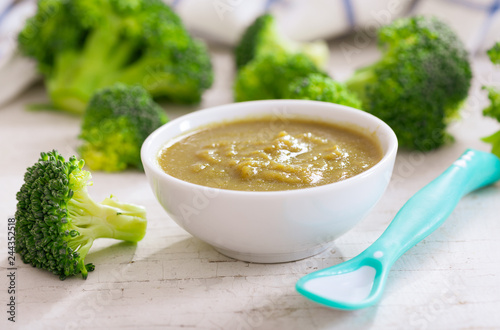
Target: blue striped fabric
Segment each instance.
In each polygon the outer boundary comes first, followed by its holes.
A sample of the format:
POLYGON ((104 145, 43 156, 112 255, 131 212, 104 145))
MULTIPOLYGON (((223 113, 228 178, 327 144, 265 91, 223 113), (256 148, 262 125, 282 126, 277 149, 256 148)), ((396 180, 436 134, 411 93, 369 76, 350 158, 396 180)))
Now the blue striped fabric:
POLYGON ((172 8, 174 8, 179 5, 179 3, 183 0, 174 0, 171 5, 172 8))
POLYGON ((482 11, 488 14, 477 31, 474 45, 471 48, 471 53, 474 54, 478 51, 480 46, 483 42, 489 31, 493 23, 495 16, 500 9, 500 0, 494 0, 489 3, 491 4, 478 4, 473 1, 469 0, 446 0, 450 3, 458 5, 464 6, 473 10, 482 11))
POLYGON ((468 7, 468 8, 485 11, 490 12, 494 12, 498 10, 499 9, 500 1, 496 0, 492 1, 491 5, 486 5, 473 2, 474 1, 462 0, 446 0, 449 2, 468 7))
MULTIPOLYGON (((347 15, 347 20, 350 27, 353 28, 355 25, 355 17, 353 7, 351 1, 352 0, 342 0, 344 4, 345 12, 346 17, 347 15)), ((268 11, 271 7, 277 3, 283 1, 281 0, 267 0, 265 6, 265 11, 268 11)))
POLYGON ((281 0, 267 0, 265 4, 264 10, 267 11, 274 5, 277 3, 283 1, 281 0))
POLYGON ((6 0, 10 2, 9 3, 5 9, 0 13, 0 25, 2 22, 9 13, 14 6, 14 0, 6 0))
POLYGON ((352 28, 354 28, 356 23, 355 21, 355 17, 353 7, 351 1, 352 0, 343 0, 345 11, 349 25, 352 28))
MULTIPOLYGON (((14 6, 15 3, 14 0, 6 0, 10 2, 0 14, 0 27, 3 21, 7 16, 14 6)), ((0 43, 0 59, 1 59, 5 56, 6 52, 5 45, 0 43)))

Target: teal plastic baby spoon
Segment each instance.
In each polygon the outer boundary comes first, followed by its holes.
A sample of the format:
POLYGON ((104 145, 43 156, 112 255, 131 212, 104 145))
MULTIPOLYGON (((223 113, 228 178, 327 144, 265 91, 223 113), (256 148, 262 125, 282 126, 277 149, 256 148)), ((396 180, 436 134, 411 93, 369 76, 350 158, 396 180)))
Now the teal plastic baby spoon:
POLYGON ((491 184, 500 179, 500 159, 493 154, 471 149, 469 149, 443 173, 415 194, 400 210, 383 234, 370 246, 360 254, 352 259, 337 265, 312 273, 301 278, 296 285, 297 291, 315 302, 334 308, 349 310, 359 309, 373 305, 380 299, 391 267, 397 259, 409 249, 433 232, 446 220, 462 197, 472 191, 491 184))

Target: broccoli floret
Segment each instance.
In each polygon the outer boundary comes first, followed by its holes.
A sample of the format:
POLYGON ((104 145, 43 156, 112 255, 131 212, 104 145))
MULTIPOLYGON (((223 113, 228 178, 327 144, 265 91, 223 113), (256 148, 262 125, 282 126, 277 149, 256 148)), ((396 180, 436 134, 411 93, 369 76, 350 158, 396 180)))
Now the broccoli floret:
POLYGON ((110 87, 97 91, 89 102, 83 117, 80 138, 85 141, 79 149, 80 156, 84 159, 88 167, 92 170, 103 170, 109 172, 114 172, 123 170, 130 166, 141 169, 140 149, 147 136, 160 126, 167 122, 167 117, 161 107, 152 100, 145 89, 140 86, 128 86, 118 83, 110 87))
POLYGON ((271 53, 276 53, 280 52, 285 54, 302 53, 309 57, 318 67, 324 67, 328 61, 329 55, 329 49, 325 42, 321 41, 317 41, 308 43, 300 43, 291 40, 278 31, 277 25, 274 18, 271 14, 264 14, 256 19, 245 31, 235 49, 236 67, 240 69, 254 59, 259 56, 271 53))
POLYGON ((154 97, 180 103, 195 103, 200 101, 202 92, 212 85, 213 74, 209 55, 204 45, 190 37, 178 16, 165 4, 160 0, 39 0, 36 15, 28 20, 18 39, 22 53, 37 60, 39 71, 44 75, 47 88, 54 108, 81 114, 95 90, 120 82, 132 85, 141 84, 154 97))
POLYGON ((300 53, 290 55, 281 53, 270 53, 257 57, 238 71, 234 88, 235 100, 239 102, 244 101, 268 99, 280 99, 285 98, 291 81, 301 77, 305 77, 311 73, 315 73, 326 76, 326 74, 321 70, 306 56, 300 53))
MULTIPOLYGON (((483 110, 483 114, 493 118, 500 122, 500 91, 497 87, 489 86, 483 86, 483 90, 484 89, 488 91, 488 97, 490 101, 490 105, 483 110)), ((485 142, 492 144, 492 152, 500 158, 500 130, 495 133, 489 136, 482 139, 485 142)), ((500 42, 497 42, 487 53, 490 59, 493 64, 500 64, 500 42)))
POLYGON ((457 35, 444 23, 435 18, 418 16, 396 20, 391 24, 381 28, 378 32, 379 47, 382 52, 382 58, 372 65, 357 71, 347 82, 347 87, 358 94, 363 104, 363 109, 377 116, 388 123, 394 130, 402 147, 425 151, 439 147, 452 138, 445 132, 450 119, 458 116, 458 110, 468 94, 472 76, 467 52, 457 35))
POLYGON ((119 203, 110 197, 99 204, 92 200, 87 191, 91 174, 82 168, 85 162, 72 157, 67 161, 56 150, 46 153, 41 153, 41 157, 33 166, 28 168, 24 178, 24 183, 17 195, 16 227, 15 231, 16 251, 24 262, 38 268, 45 269, 59 276, 61 280, 80 273, 85 280, 89 271, 95 270, 94 264, 85 264, 85 258, 96 238, 113 238, 137 243, 144 237, 147 223, 144 208, 136 205, 119 203))
POLYGON ((296 79, 289 84, 288 92, 284 97, 288 99, 295 99, 312 100, 335 103, 356 108, 361 108, 361 102, 356 95, 349 91, 344 84, 336 81, 329 77, 319 74, 312 74, 305 77, 296 79))

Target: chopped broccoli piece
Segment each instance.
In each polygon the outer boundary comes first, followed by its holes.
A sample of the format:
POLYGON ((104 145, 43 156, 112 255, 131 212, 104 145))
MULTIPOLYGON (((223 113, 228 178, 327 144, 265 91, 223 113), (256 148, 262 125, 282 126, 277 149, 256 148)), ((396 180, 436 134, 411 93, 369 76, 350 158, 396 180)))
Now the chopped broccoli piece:
POLYGON ((419 16, 395 20, 392 24, 378 30, 379 47, 382 51, 382 58, 377 62, 356 72, 347 82, 347 87, 358 94, 363 104, 363 109, 377 116, 388 123, 394 130, 402 147, 424 151, 435 149, 453 138, 446 133, 446 126, 452 118, 457 117, 459 108, 468 94, 472 76, 467 52, 457 35, 444 23, 435 18, 419 16))
MULTIPOLYGON (((483 90, 484 89, 488 91, 488 97, 490 101, 490 105, 483 110, 483 114, 490 117, 494 118, 500 122, 500 91, 497 87, 489 86, 483 86, 483 90)), ((493 64, 500 64, 500 42, 497 42, 492 48, 487 51, 488 56, 493 64)))
POLYGON ((235 96, 235 100, 239 102, 244 101, 268 99, 283 99, 288 92, 290 82, 295 79, 314 73, 326 76, 308 57, 300 53, 294 54, 270 53, 256 58, 238 71, 234 88, 235 96))
POLYGON ((264 55, 272 53, 281 53, 285 54, 302 53, 309 57, 318 67, 324 67, 328 61, 329 55, 329 49, 325 42, 320 41, 305 43, 294 42, 278 31, 277 25, 274 18, 271 14, 264 14, 256 19, 246 30, 242 36, 235 50, 236 65, 239 70, 255 58, 264 55))
POLYGON ((24 54, 37 60, 39 70, 45 77, 46 85, 54 107, 61 110, 81 114, 95 90, 120 82, 132 85, 140 84, 154 97, 180 103, 195 103, 200 101, 202 92, 212 85, 213 74, 209 55, 204 45, 190 37, 178 16, 165 4, 159 0, 39 0, 36 15, 28 20, 18 37, 20 48, 24 54))
POLYGON ((83 117, 80 138, 85 141, 79 149, 80 156, 84 159, 88 167, 92 170, 103 170, 109 172, 114 172, 123 170, 130 166, 142 169, 142 165, 140 157, 140 151, 142 144, 149 134, 162 125, 167 122, 167 117, 161 107, 152 100, 145 89, 138 85, 131 87, 118 83, 110 87, 97 91, 90 101, 83 117))
POLYGON ((491 152, 500 158, 500 130, 495 133, 489 136, 482 138, 482 142, 483 141, 492 145, 492 150, 491 152))
POLYGON ((484 89, 488 91, 488 97, 490 101, 490 105, 483 110, 483 114, 486 116, 491 117, 497 120, 498 121, 500 121, 500 91, 498 88, 490 86, 483 86, 483 90, 484 89))
POLYGON ((490 59, 493 64, 500 64, 500 42, 497 42, 492 48, 487 51, 487 53, 490 59))
POLYGON ((312 100, 335 103, 356 108, 361 108, 361 102, 356 95, 349 91, 345 85, 332 79, 332 78, 319 74, 311 74, 307 76, 295 79, 289 86, 288 92, 285 96, 285 98, 292 99, 297 99, 312 100))
POLYGON ((38 268, 45 269, 59 276, 61 280, 73 275, 81 274, 85 280, 89 271, 95 270, 94 264, 85 264, 85 258, 96 238, 113 238, 137 243, 144 237, 147 223, 144 208, 136 205, 120 203, 109 197, 99 204, 92 200, 87 191, 91 174, 82 168, 85 162, 72 157, 67 161, 56 150, 46 153, 41 153, 41 157, 33 166, 28 168, 24 178, 24 183, 17 195, 16 227, 15 231, 16 251, 24 262, 38 268))
MULTIPOLYGON (((483 90, 484 89, 488 91, 488 97, 490 101, 490 105, 483 110, 483 114, 490 117, 495 119, 500 122, 500 91, 497 87, 489 86, 483 86, 483 90)), ((500 130, 495 133, 489 136, 482 139, 485 142, 492 144, 492 152, 500 158, 500 130)), ((493 64, 500 64, 500 42, 497 42, 487 53, 490 59, 493 64)))

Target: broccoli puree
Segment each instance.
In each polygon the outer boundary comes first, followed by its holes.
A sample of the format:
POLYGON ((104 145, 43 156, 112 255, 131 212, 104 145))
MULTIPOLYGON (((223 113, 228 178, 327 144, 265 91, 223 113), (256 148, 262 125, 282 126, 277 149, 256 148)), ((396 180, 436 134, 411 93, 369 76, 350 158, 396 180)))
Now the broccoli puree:
POLYGON ((296 189, 322 185, 347 179, 368 169, 382 159, 382 151, 376 138, 363 134, 352 128, 306 119, 286 119, 258 118, 219 124, 198 130, 169 144, 161 150, 158 159, 159 164, 165 172, 179 179, 200 185, 233 190, 256 191, 271 191, 296 189))

